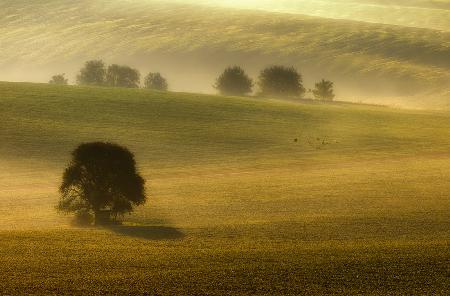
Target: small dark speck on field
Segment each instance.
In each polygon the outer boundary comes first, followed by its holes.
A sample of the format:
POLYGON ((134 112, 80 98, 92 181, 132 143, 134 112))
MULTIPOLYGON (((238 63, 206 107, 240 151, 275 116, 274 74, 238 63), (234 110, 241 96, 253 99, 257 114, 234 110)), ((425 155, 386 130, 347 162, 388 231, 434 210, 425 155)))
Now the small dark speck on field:
POLYGON ((183 232, 176 228, 163 226, 132 226, 118 225, 107 227, 113 232, 121 235, 150 240, 170 240, 181 239, 185 236, 183 232))

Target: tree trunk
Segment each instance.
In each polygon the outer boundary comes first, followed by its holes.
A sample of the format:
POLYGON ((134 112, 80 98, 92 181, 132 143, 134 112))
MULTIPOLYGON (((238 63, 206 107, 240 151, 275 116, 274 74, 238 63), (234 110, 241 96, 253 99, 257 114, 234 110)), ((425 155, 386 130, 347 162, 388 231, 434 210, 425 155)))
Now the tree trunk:
POLYGON ((111 223, 111 211, 109 210, 97 210, 93 213, 95 213, 95 225, 110 225, 111 223))

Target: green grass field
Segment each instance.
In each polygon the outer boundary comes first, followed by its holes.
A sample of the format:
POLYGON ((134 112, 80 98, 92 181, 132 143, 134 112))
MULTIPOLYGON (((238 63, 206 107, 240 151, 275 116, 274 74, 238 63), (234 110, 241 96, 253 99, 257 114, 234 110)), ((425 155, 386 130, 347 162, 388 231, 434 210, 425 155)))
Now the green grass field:
POLYGON ((0 90, 0 294, 61 294, 240 295, 311 295, 324 294, 347 295, 448 295, 450 288, 450 145, 450 113, 400 110, 377 106, 338 103, 290 102, 269 99, 235 98, 179 93, 162 93, 138 90, 78 87, 1 82, 0 90), (126 145, 135 153, 141 173, 148 181, 149 202, 130 216, 126 216, 124 226, 109 229, 72 227, 69 217, 58 215, 55 211, 61 174, 70 157, 70 153, 79 143, 98 140, 111 141, 126 145))
MULTIPOLYGON (((428 1, 425 7, 423 1, 417 0, 408 6, 404 0, 397 0, 398 5, 388 5, 382 0, 376 6, 370 1, 304 1, 300 2, 281 1, 276 5, 298 7, 301 13, 308 14, 308 7, 320 10, 309 13, 317 17, 293 13, 279 13, 172 3, 167 1, 84 0, 80 1, 58 0, 35 1, 5 0, 0 3, 0 80, 47 82, 55 73, 66 73, 73 83, 76 74, 86 60, 101 58, 108 63, 126 63, 141 70, 143 75, 150 71, 160 71, 168 78, 171 89, 195 92, 215 92, 212 86, 219 73, 228 65, 240 64, 256 79, 260 70, 271 64, 294 65, 303 74, 306 88, 313 88, 315 82, 325 78, 336 81, 336 93, 341 100, 366 102, 426 108, 449 108, 450 90, 450 12, 447 1, 428 1), (357 20, 324 18, 316 16, 334 17, 326 13, 341 15, 363 13, 357 20), (423 24, 410 23, 413 19, 423 24), (390 20, 383 23, 384 16, 390 20)), ((257 1, 257 7, 264 2, 257 1)))

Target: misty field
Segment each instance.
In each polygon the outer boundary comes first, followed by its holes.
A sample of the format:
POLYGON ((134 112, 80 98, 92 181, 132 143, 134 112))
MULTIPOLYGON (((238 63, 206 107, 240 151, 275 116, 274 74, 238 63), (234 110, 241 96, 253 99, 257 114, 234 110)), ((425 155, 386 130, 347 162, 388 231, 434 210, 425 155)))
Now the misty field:
POLYGON ((240 98, 134 90, 17 83, 0 83, 0 274, 0 292, 7 295, 22 294, 50 294, 253 295, 345 294, 386 295, 423 294, 448 295, 450 288, 450 129, 450 113, 441 112, 407 111, 375 106, 337 103, 291 102, 268 99, 240 98), (62 171, 76 145, 93 140, 112 141, 125 145, 135 153, 140 171, 148 181, 149 202, 132 215, 125 217, 124 225, 110 228, 79 228, 71 226, 70 217, 60 216, 55 211, 62 171))
MULTIPOLYGON (((66 73, 73 84, 75 75, 86 60, 103 58, 107 63, 125 63, 143 72, 158 71, 168 78, 172 90, 212 92, 214 80, 224 67, 236 64, 244 67, 254 79, 262 68, 274 64, 294 65, 302 73, 307 87, 311 88, 317 80, 324 78, 335 81, 337 95, 344 100, 374 102, 386 104, 418 107, 449 108, 450 88, 450 13, 448 1, 395 0, 398 5, 391 5, 393 1, 350 1, 346 0, 312 1, 239 1, 243 5, 247 3, 261 7, 275 5, 282 12, 299 9, 301 13, 310 14, 316 17, 294 13, 278 13, 271 11, 255 11, 185 4, 192 1, 123 1, 88 0, 76 1, 61 0, 31 1, 4 0, 0 4, 0 68, 0 80, 47 82, 54 73, 66 73), (349 19, 332 19, 317 16, 335 17, 350 14, 349 19), (308 7, 319 10, 309 12, 308 7), (360 15, 354 21, 353 14, 360 15)), ((233 7, 237 1, 225 1, 233 7)))

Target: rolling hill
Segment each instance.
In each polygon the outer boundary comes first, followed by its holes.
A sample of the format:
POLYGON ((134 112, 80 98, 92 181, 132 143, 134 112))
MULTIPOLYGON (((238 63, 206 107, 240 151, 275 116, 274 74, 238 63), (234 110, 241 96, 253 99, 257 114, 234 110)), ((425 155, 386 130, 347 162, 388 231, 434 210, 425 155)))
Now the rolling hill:
POLYGON ((367 295, 420 294, 446 295, 449 290, 449 215, 450 115, 445 112, 399 110, 376 106, 343 103, 289 102, 270 99, 237 98, 181 93, 165 93, 137 90, 0 82, 0 89, 0 269, 0 292, 7 294, 78 294, 101 295, 112 294, 199 295, 308 295, 312 294, 367 295), (125 226, 109 228, 72 228, 69 218, 57 214, 54 209, 62 170, 69 160, 71 150, 83 141, 111 141, 126 145, 135 153, 140 171, 148 181, 149 203, 130 216, 125 216, 125 226))
POLYGON ((270 11, 274 12, 295 13, 329 18, 353 20, 360 21, 414 27, 425 28, 448 31, 450 30, 450 1, 446 0, 340 0, 280 0, 276 1, 268 0, 244 0, 238 1, 216 0, 191 1, 187 0, 180 0, 177 2, 186 3, 200 3, 208 5, 220 5, 225 7, 255 9, 270 11))
MULTIPOLYGON (((371 102, 412 107, 433 108, 447 108, 450 96, 450 32, 430 26, 424 28, 372 23, 343 19, 339 20, 307 16, 294 13, 282 13, 223 8, 161 1, 102 1, 76 1, 60 0, 28 2, 30 1, 1 1, 0 6, 0 79, 20 81, 47 81, 52 74, 66 72, 72 79, 85 60, 103 57, 108 63, 126 63, 138 68, 144 73, 148 71, 160 71, 168 77, 172 90, 211 92, 215 78, 226 65, 241 64, 256 78, 259 70, 265 66, 277 63, 296 66, 303 73, 306 86, 312 87, 314 82, 324 77, 335 81, 338 95, 342 100, 371 102)), ((434 1, 435 8, 426 10, 427 14, 434 19, 443 20, 439 13, 448 13, 445 1, 434 1)), ((376 6, 388 15, 392 7, 380 4, 376 6)), ((406 7, 406 2, 398 1, 398 7, 406 7)), ((343 5, 349 5, 349 1, 334 1, 343 5)), ((416 1, 415 7, 421 7, 424 2, 416 1)), ((413 13, 409 14, 401 8, 402 14, 418 16, 413 13)))

